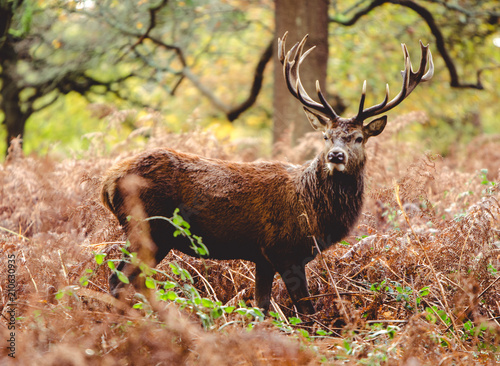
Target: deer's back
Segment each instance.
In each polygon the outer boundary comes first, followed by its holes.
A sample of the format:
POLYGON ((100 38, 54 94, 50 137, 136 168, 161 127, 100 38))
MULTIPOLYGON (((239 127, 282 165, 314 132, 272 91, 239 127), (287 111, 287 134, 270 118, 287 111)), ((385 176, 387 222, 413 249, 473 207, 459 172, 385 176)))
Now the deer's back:
MULTIPOLYGON (((179 207, 181 216, 191 224, 193 233, 202 237, 204 243, 209 249, 211 258, 230 259, 235 258, 253 260, 261 256, 263 252, 270 256, 278 256, 300 247, 300 243, 308 238, 303 234, 305 221, 299 217, 301 209, 294 183, 294 175, 299 168, 292 165, 280 162, 241 163, 210 159, 166 149, 162 149, 144 153, 123 162, 109 171, 104 184, 103 197, 122 224, 126 226, 126 218, 130 212, 117 212, 114 208, 126 210, 127 205, 121 204, 125 199, 134 200, 126 196, 135 194, 142 205, 147 217, 156 216, 171 217, 175 209, 179 207)), ((171 241, 171 232, 162 225, 157 231, 162 233, 162 240, 171 241)), ((185 243, 178 242, 177 249, 184 250, 185 243)), ((153 232, 156 223, 151 222, 153 232)))

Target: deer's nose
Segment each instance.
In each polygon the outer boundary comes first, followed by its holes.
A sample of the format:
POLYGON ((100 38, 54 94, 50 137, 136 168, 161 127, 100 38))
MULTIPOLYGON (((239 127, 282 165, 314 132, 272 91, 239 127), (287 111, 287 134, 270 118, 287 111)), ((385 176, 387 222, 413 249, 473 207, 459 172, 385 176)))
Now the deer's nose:
POLYGON ((330 151, 327 157, 329 162, 335 164, 344 164, 346 159, 345 153, 341 151, 330 151))

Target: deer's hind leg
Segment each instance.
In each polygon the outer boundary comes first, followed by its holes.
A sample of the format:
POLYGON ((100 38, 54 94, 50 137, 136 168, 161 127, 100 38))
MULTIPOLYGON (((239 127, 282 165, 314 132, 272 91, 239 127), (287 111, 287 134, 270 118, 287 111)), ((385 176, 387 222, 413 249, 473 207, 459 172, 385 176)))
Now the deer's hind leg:
POLYGON ((118 271, 122 272, 138 290, 142 289, 143 285, 137 276, 142 272, 138 264, 143 263, 153 269, 165 256, 164 251, 160 251, 152 238, 150 231, 150 226, 148 222, 142 219, 138 219, 130 218, 128 222, 122 226, 126 227, 127 238, 130 245, 125 249, 130 253, 136 253, 138 261, 133 261, 130 256, 124 254, 124 258, 120 262, 116 269, 109 278, 109 285, 111 294, 115 297, 119 296, 121 290, 126 284, 119 279, 118 271))
MULTIPOLYGON (((137 265, 142 263, 153 268, 167 255, 171 248, 173 237, 173 228, 167 221, 159 219, 149 219, 153 216, 161 216, 154 212, 146 212, 144 201, 149 195, 147 190, 148 184, 146 180, 136 175, 129 175, 117 182, 114 187, 112 203, 110 205, 113 212, 124 229, 130 245, 126 250, 130 253, 137 253, 138 262, 132 263, 130 256, 126 255, 118 265, 117 270, 122 272, 137 289, 143 289, 144 283, 137 278, 141 271, 137 265)), ((120 291, 125 285, 119 278, 116 270, 109 278, 110 293, 117 298, 120 291)))

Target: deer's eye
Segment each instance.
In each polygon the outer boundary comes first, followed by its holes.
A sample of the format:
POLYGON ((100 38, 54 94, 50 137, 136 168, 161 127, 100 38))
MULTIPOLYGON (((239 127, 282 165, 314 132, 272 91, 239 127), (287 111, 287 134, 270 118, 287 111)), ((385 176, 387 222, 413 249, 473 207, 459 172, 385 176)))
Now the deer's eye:
POLYGON ((362 143, 363 141, 363 137, 360 136, 356 138, 355 142, 358 143, 362 143))
POLYGON ((328 136, 325 134, 324 133, 323 137, 325 141, 328 140, 328 136))

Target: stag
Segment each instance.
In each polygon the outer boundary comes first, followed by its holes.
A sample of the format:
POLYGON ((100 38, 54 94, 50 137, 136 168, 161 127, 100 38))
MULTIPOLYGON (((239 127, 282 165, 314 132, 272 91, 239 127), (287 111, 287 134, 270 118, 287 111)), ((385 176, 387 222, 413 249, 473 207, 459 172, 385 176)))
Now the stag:
MULTIPOLYGON (((174 227, 163 219, 143 219, 154 217, 171 217, 175 209, 180 207, 184 217, 190 224, 192 232, 202 237, 212 259, 241 259, 255 262, 255 302, 261 309, 269 310, 273 280, 276 272, 280 273, 297 311, 307 314, 315 313, 314 306, 310 300, 304 266, 315 257, 318 251, 329 247, 344 238, 355 224, 362 208, 364 187, 365 145, 370 137, 379 135, 386 126, 387 116, 379 117, 364 125, 365 120, 388 111, 403 101, 421 81, 428 81, 433 76, 433 64, 430 50, 420 42, 422 55, 418 70, 414 73, 406 45, 402 45, 405 64, 401 91, 389 102, 389 89, 387 84, 385 98, 380 104, 365 108, 366 80, 363 86, 358 112, 353 118, 341 118, 327 101, 316 81, 318 103, 306 93, 299 76, 299 67, 314 47, 303 53, 307 35, 285 53, 286 34, 278 42, 278 56, 283 66, 284 77, 290 93, 301 102, 307 118, 315 130, 323 132, 324 148, 309 164, 297 165, 278 161, 245 163, 212 159, 168 149, 155 149, 122 161, 108 171, 103 180, 102 201, 115 215, 127 234, 133 251, 137 252, 139 258, 151 266, 156 266, 173 248, 194 256, 188 240, 181 236, 173 237, 174 227)), ((124 259, 117 268, 133 279, 138 275, 138 268, 124 259)), ((113 274, 109 280, 111 293, 117 297, 124 284, 113 274)))

